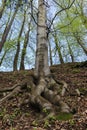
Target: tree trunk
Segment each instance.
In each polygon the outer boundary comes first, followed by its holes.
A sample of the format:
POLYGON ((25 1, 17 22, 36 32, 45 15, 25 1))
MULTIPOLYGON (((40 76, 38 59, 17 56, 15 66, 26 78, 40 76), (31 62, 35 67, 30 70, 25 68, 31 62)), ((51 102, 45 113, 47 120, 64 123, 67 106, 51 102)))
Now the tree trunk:
POLYGON ((21 28, 19 34, 17 42, 17 48, 16 52, 13 63, 13 69, 14 71, 17 70, 17 66, 18 60, 20 49, 20 40, 24 27, 26 16, 26 11, 24 11, 24 17, 21 28))
POLYGON ((74 33, 75 40, 76 38, 77 42, 83 50, 86 55, 87 55, 87 48, 85 47, 83 42, 78 34, 79 33, 75 34, 74 33))
MULTIPOLYGON (((47 43, 48 39, 47 41, 46 24, 46 13, 44 0, 39 0, 38 3, 39 4, 38 11, 38 19, 37 36, 37 44, 36 57, 35 76, 36 76, 38 80, 39 81, 35 83, 32 87, 30 97, 30 102, 35 105, 38 106, 38 107, 43 113, 44 109, 49 113, 52 115, 53 115, 56 107, 57 111, 59 110, 59 106, 62 112, 67 112, 71 111, 68 109, 70 109, 67 104, 63 102, 58 94, 51 90, 51 87, 55 88, 56 92, 58 88, 57 88, 58 86, 55 80, 51 77, 50 70, 48 64, 48 45, 47 43), (55 87, 56 85, 56 89, 55 87)), ((64 85, 63 90, 61 95, 64 96, 65 90, 67 87, 68 86, 64 83, 61 84, 64 85)))
POLYGON ((24 43, 22 51, 21 59, 20 66, 20 70, 24 70, 25 69, 24 64, 24 60, 26 53, 27 46, 29 41, 29 36, 31 23, 31 18, 30 21, 28 25, 28 30, 25 35, 24 43))
MULTIPOLYGON (((9 24, 7 25, 6 26, 4 32, 2 36, 2 38, 0 42, 0 52, 1 52, 5 42, 6 42, 7 37, 11 28, 13 22, 17 13, 18 9, 19 5, 18 7, 19 4, 17 4, 15 11, 13 15, 9 24)), ((19 3, 19 2, 18 1, 18 3, 19 3)))
POLYGON ((73 53, 68 40, 66 36, 66 38, 68 46, 69 52, 71 59, 72 62, 74 62, 74 58, 73 53))
POLYGON ((46 12, 44 0, 39 0, 38 3, 39 4, 38 11, 38 19, 37 34, 37 43, 36 56, 35 71, 35 75, 39 77, 39 76, 43 75, 45 76, 49 75, 50 72, 48 64, 48 47, 47 38, 47 34, 46 27, 47 29, 46 24, 46 12))
POLYGON ((52 56, 51 45, 49 40, 49 47, 50 59, 50 65, 52 66, 53 65, 52 56))
POLYGON ((0 60, 0 66, 1 66, 6 55, 9 50, 8 48, 7 50, 5 50, 3 55, 2 56, 0 60))
POLYGON ((0 20, 2 17, 3 13, 5 9, 6 4, 6 0, 2 0, 2 4, 0 8, 0 20))
POLYGON ((63 64, 64 62, 61 52, 61 50, 58 42, 58 38, 56 33, 55 31, 54 38, 54 39, 56 47, 57 52, 58 52, 60 63, 63 64))
POLYGON ((59 95, 58 90, 60 90, 59 86, 62 85, 63 87, 63 88, 60 94, 62 95, 60 96, 64 96, 65 92, 65 91, 67 88, 67 84, 63 81, 57 81, 52 78, 49 67, 48 62, 48 47, 47 40, 46 23, 46 12, 44 0, 39 0, 38 3, 39 7, 38 8, 38 17, 37 34, 37 44, 36 57, 35 72, 35 76, 33 75, 32 74, 31 83, 29 82, 23 85, 18 85, 12 89, 12 93, 6 96, 6 98, 3 98, 0 102, 1 103, 5 101, 5 99, 9 99, 9 97, 13 96, 15 92, 18 93, 21 89, 23 90, 25 85, 25 88, 27 88, 27 91, 30 90, 29 97, 29 101, 32 105, 36 106, 36 108, 38 107, 41 112, 47 116, 47 118, 56 114, 56 111, 59 112, 59 110, 63 112, 70 112, 70 109, 66 103, 64 103, 59 95), (18 90, 17 88, 18 86, 18 90), (14 88, 14 92, 13 90, 14 88))

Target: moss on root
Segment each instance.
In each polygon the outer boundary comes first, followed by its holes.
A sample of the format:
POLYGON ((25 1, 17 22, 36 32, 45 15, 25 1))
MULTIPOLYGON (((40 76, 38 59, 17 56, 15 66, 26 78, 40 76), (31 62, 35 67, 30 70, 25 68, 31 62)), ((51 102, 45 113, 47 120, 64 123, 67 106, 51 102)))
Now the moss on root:
POLYGON ((56 117, 57 120, 65 120, 63 121, 69 120, 73 118, 73 114, 69 113, 59 113, 56 117))

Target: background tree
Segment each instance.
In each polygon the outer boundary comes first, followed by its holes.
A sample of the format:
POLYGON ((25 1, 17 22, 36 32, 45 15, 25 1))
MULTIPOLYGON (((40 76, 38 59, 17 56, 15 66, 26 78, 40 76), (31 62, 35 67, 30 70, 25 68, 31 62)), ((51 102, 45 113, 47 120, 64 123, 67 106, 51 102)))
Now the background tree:
POLYGON ((25 23, 26 17, 26 11, 24 11, 24 16, 23 20, 20 31, 18 36, 17 43, 17 48, 16 53, 14 57, 13 65, 13 69, 14 71, 17 70, 18 56, 19 58, 20 48, 20 43, 23 31, 25 23))
POLYGON ((2 3, 0 7, 0 19, 1 19, 6 6, 7 2, 7 0, 2 0, 2 3))
POLYGON ((16 14, 18 10, 19 5, 19 1, 18 3, 15 10, 13 15, 9 23, 7 24, 9 25, 6 25, 4 32, 2 36, 2 38, 0 42, 0 53, 2 50, 2 48, 4 44, 6 41, 6 39, 8 35, 11 28, 13 22, 15 18, 16 14))
POLYGON ((25 68, 24 61, 27 49, 27 47, 29 40, 31 28, 32 17, 30 15, 30 19, 28 25, 28 30, 25 34, 24 42, 21 56, 20 69, 20 70, 24 70, 25 68))

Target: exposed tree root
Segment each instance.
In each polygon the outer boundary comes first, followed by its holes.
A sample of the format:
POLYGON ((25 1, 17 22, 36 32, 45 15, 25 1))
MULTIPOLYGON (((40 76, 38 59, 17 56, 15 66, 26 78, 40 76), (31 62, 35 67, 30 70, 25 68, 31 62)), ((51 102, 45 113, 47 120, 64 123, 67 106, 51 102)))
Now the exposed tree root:
POLYGON ((18 93, 20 90, 20 86, 19 86, 15 88, 14 89, 14 90, 6 96, 0 100, 0 105, 4 102, 10 98, 14 95, 18 93))
POLYGON ((0 88, 0 93, 3 92, 10 92, 16 88, 16 87, 20 86, 20 84, 16 84, 12 87, 8 88, 0 88))
POLYGON ((16 94, 17 94, 22 91, 22 93, 24 89, 28 89, 26 90, 29 91, 29 99, 24 102, 26 103, 30 103, 36 107, 40 108, 39 109, 43 114, 45 116, 48 118, 52 115, 56 114, 56 112, 60 112, 58 111, 69 113, 71 111, 68 105, 64 102, 62 100, 61 96, 64 96, 67 89, 67 83, 63 81, 55 81, 53 78, 49 77, 41 77, 39 80, 38 84, 33 83, 33 81, 31 81, 31 84, 27 83, 23 81, 22 82, 22 83, 14 85, 12 88, 1 89, 0 91, 1 93, 4 92, 9 92, 8 95, 7 95, 0 100, 0 105, 7 100, 12 97, 16 94), (59 86, 63 86, 60 92, 60 96, 58 91, 60 90, 59 86))
POLYGON ((9 92, 7 95, 0 100, 0 105, 7 100, 11 98, 16 94, 22 91, 22 89, 26 87, 26 83, 20 83, 22 84, 17 84, 15 85, 11 88, 5 88, 0 90, 0 92, 4 92, 2 93, 7 92, 9 92))

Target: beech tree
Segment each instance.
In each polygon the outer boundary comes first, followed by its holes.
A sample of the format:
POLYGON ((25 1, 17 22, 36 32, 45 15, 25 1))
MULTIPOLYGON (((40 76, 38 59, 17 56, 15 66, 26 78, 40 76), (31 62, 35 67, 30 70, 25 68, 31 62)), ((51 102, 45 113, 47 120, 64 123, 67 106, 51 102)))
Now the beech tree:
MULTIPOLYGON (((37 107, 37 105, 39 109, 42 113, 46 114, 48 113, 50 114, 46 117, 53 116, 57 112, 62 111, 60 112, 65 112, 69 113, 71 111, 68 105, 62 101, 61 96, 64 96, 65 92, 67 88, 67 83, 63 81, 59 81, 54 79, 51 74, 50 69, 48 62, 48 39, 47 35, 46 16, 46 10, 45 1, 43 0, 38 0, 38 13, 37 30, 37 43, 36 54, 36 58, 34 74, 31 79, 32 80, 27 82, 27 84, 24 80, 21 84, 18 84, 7 90, 13 91, 5 97, 0 100, 0 104, 10 97, 14 95, 14 93, 17 93, 24 90, 23 88, 26 88, 31 91, 29 91, 29 98, 28 102, 29 102, 33 105, 37 107), (61 90, 60 96, 58 92, 59 89, 60 91, 60 86, 62 85, 63 86, 61 90)), ((4 90, 6 89, 3 90, 5 91, 8 89, 4 90)), ((0 91, 4 91, 2 90, 0 90, 0 91)))
MULTIPOLYGON (((48 34, 46 20, 47 20, 46 13, 46 4, 44 0, 38 0, 38 7, 37 24, 37 38, 36 53, 36 57, 34 73, 31 75, 30 80, 30 81, 23 80, 22 82, 15 85, 11 88, 5 89, 0 91, 11 91, 8 95, 0 100, 0 104, 4 102, 4 101, 8 99, 12 96, 15 94, 13 93, 20 93, 18 92, 25 90, 23 89, 27 89, 29 92, 28 97, 29 95, 28 101, 27 99, 26 103, 30 103, 29 102, 37 108, 38 106, 38 108, 42 113, 46 114, 46 115, 48 119, 51 116, 55 115, 59 111, 68 113, 72 111, 68 105, 63 101, 62 100, 61 96, 64 96, 67 89, 67 84, 65 81, 61 81, 54 78, 51 73, 48 61, 48 34), (61 86, 62 86, 61 93, 60 90, 61 86), (49 114, 48 116, 47 114, 48 112, 49 114), (59 93, 60 91, 60 94, 59 93)), ((58 13, 57 12, 53 19, 49 27, 51 27, 53 23, 53 21, 58 13)), ((73 5, 74 0, 70 6, 73 5)), ((68 9, 69 7, 65 8, 68 9)))

